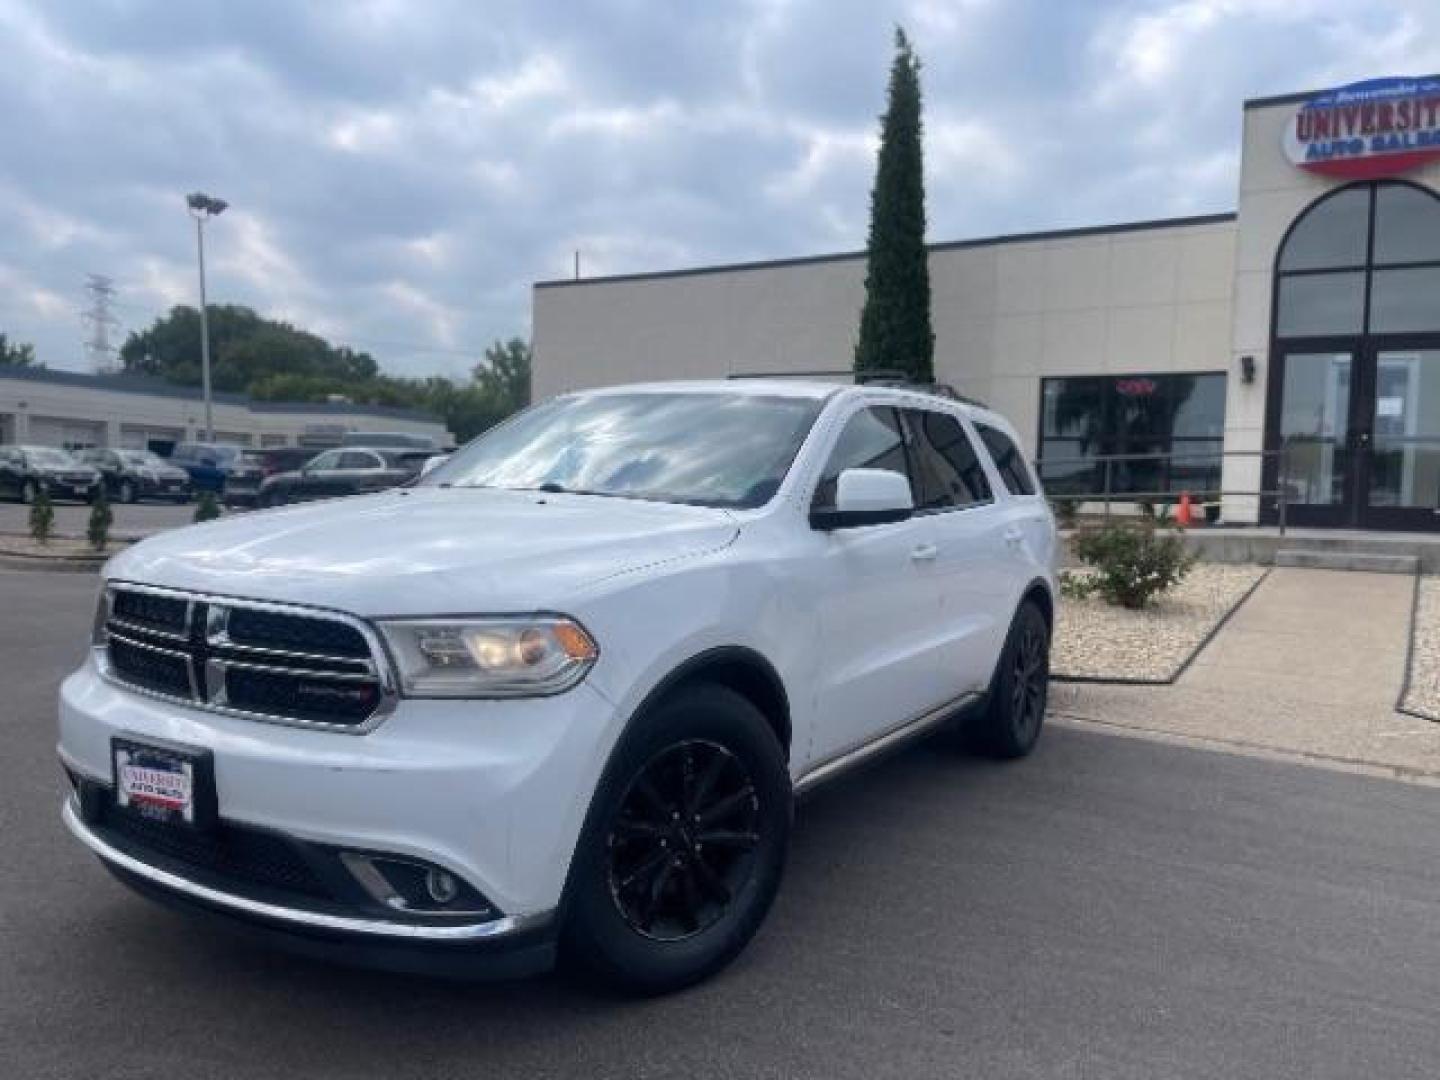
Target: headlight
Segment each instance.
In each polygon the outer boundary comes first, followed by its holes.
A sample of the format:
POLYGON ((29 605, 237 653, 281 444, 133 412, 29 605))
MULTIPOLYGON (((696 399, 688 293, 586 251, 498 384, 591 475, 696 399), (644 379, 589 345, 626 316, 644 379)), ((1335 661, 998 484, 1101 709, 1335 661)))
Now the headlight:
POLYGON ((396 620, 379 623, 398 666, 402 692, 411 697, 444 698, 518 697, 555 694, 570 689, 582 679, 598 655, 598 646, 580 624, 561 616, 520 616, 465 619, 396 620))

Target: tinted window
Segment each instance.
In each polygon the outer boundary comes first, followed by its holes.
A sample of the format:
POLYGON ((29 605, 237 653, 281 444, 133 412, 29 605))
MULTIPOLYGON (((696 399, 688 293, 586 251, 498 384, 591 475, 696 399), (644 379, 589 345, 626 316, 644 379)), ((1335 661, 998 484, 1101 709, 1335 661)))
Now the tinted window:
POLYGON ((1280 270, 1285 271, 1362 265, 1366 262, 1370 211, 1370 190, 1364 187, 1356 187, 1336 194, 1315 205, 1296 225, 1288 238, 1280 260, 1280 270))
POLYGON ((907 475, 906 455, 897 415, 892 408, 872 407, 861 410, 847 421, 827 461, 813 499, 813 507, 817 509, 833 509, 835 504, 836 483, 840 473, 849 468, 867 468, 884 469, 907 475))
POLYGON ((306 467, 312 469, 321 470, 338 469, 341 458, 341 451, 332 450, 321 453, 309 461, 306 467))
POLYGON ((422 484, 555 491, 741 509, 765 505, 777 491, 823 403, 817 398, 732 392, 663 392, 587 394, 554 399, 524 412, 475 440, 422 480, 422 484))
POLYGON ((1209 492, 1219 491, 1226 381, 1223 373, 1044 379, 1042 383, 1041 471, 1048 493, 1074 496, 1110 492, 1130 494, 1174 491, 1209 492), (1108 466, 1096 459, 1113 457, 1108 466))
POLYGON ((916 458, 915 500, 916 510, 937 510, 969 505, 990 500, 992 493, 982 466, 973 446, 958 419, 952 414, 920 410, 904 410, 912 428, 916 458))
POLYGON ((369 469, 382 467, 382 463, 376 456, 369 453, 356 451, 348 451, 340 454, 339 468, 346 469, 369 469))
POLYGON ((1004 433, 998 429, 977 423, 976 428, 1009 492, 1018 495, 1034 495, 1036 490, 1028 468, 1014 442, 1004 433))

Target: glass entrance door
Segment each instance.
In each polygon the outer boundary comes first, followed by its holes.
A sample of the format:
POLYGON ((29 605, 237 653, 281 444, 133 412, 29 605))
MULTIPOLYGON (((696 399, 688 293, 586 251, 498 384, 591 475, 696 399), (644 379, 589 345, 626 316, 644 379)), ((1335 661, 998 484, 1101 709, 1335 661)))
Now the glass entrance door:
POLYGON ((1287 504, 1287 519, 1297 524, 1337 526, 1347 524, 1352 511, 1356 481, 1352 464, 1354 457, 1351 416, 1355 350, 1338 348, 1288 352, 1279 358, 1281 389, 1278 432, 1285 455, 1285 463, 1273 465, 1265 471, 1274 478, 1267 486, 1280 492, 1287 504))
POLYGON ((1374 347, 1367 358, 1368 392, 1364 400, 1366 427, 1365 484, 1359 522, 1368 527, 1388 528, 1433 529, 1440 525, 1440 346, 1427 348, 1374 347))

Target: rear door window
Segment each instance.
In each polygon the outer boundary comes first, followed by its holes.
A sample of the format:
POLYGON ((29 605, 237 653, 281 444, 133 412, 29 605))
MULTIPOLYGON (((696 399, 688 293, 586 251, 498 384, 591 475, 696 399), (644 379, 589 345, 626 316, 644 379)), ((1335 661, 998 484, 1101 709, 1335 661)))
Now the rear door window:
POLYGON ((1007 434, 996 428, 977 422, 976 428, 1009 492, 1016 495, 1034 495, 1038 489, 1028 466, 1015 443, 1007 434))
POLYGON ((957 418, 953 414, 921 409, 904 409, 914 451, 914 481, 916 510, 939 511, 964 507, 992 501, 992 490, 974 446, 957 418))
POLYGON ((899 473, 910 479, 913 493, 915 482, 909 475, 903 433, 896 410, 888 407, 868 407, 854 414, 846 423, 827 461, 816 489, 812 505, 817 510, 833 509, 835 505, 836 483, 840 473, 851 468, 885 469, 899 473))

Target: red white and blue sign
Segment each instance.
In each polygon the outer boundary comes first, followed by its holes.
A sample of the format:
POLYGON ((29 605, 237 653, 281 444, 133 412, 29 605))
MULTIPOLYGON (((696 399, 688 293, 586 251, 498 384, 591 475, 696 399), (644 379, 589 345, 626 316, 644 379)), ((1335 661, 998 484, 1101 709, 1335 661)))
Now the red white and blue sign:
POLYGON ((1364 81, 1318 94, 1303 104, 1286 127, 1283 142, 1288 159, 1298 167, 1326 176, 1355 180, 1375 179, 1409 171, 1440 158, 1440 78, 1400 78, 1364 81))

